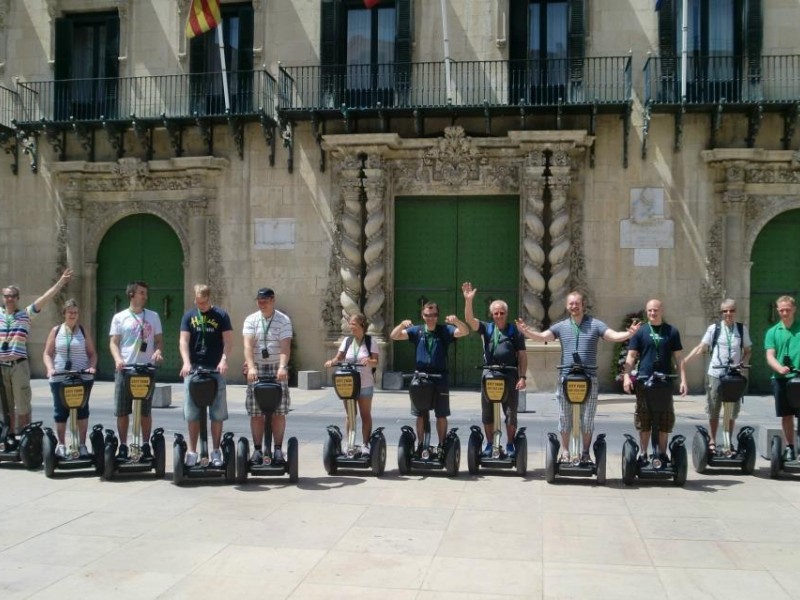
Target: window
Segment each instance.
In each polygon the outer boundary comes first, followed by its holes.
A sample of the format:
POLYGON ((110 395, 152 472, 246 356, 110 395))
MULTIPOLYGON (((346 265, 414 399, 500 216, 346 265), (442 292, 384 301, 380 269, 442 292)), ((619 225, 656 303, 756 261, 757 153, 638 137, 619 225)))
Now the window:
POLYGON ((54 115, 56 120, 68 120, 71 116, 77 120, 91 120, 116 117, 117 111, 119 32, 119 19, 117 13, 94 13, 67 16, 56 20, 55 27, 56 42, 54 115))
POLYGON ((583 77, 585 0, 510 0, 510 44, 509 48, 510 68, 510 102, 540 105, 579 100, 583 77))
MULTIPOLYGON (((688 0, 688 11, 686 92, 688 101, 696 103, 736 102, 741 100, 745 72, 752 79, 759 78, 762 40, 761 0, 688 0)), ((682 21, 682 0, 663 0, 659 14, 659 38, 662 79, 662 94, 665 100, 679 102, 681 93, 681 65, 683 50, 682 21)))
POLYGON ((376 107, 378 102, 385 107, 397 106, 405 101, 408 90, 410 71, 410 19, 411 0, 382 0, 376 7, 366 9, 363 0, 322 0, 322 13, 320 59, 321 66, 320 103, 324 108, 337 108, 344 104, 350 107, 376 107))
MULTIPOLYGON (((225 62, 225 69, 228 84, 231 114, 250 113, 253 108, 253 31, 254 21, 252 4, 222 4, 221 9, 225 62)), ((222 67, 218 44, 218 33, 215 29, 193 38, 190 42, 190 60, 192 111, 202 115, 223 115, 226 111, 222 75, 222 67)))

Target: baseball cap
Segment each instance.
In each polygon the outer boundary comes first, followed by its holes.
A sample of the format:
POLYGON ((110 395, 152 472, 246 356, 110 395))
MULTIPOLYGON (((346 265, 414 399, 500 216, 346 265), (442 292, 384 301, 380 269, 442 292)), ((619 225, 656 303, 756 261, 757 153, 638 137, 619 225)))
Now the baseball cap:
POLYGON ((256 299, 262 299, 273 298, 275 295, 273 289, 264 287, 257 291, 256 299))

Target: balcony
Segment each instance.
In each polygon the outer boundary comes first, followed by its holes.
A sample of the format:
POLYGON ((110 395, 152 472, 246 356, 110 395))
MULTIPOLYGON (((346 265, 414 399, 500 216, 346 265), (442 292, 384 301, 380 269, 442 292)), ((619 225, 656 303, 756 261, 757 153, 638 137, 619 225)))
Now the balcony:
POLYGON ((19 147, 19 141, 15 124, 18 117, 20 108, 19 97, 17 93, 0 85, 0 148, 12 157, 11 170, 16 175, 18 171, 19 147))
POLYGON ((763 112, 784 113, 784 147, 788 150, 800 102, 800 55, 762 56, 760 64, 750 64, 745 58, 733 56, 687 57, 686 98, 682 98, 682 70, 681 57, 649 57, 644 67, 645 136, 652 112, 667 112, 675 114, 676 150, 680 148, 681 122, 684 111, 711 113, 711 147, 715 147, 717 134, 723 113, 744 113, 748 119, 747 147, 753 147, 763 112))
POLYGON ((176 155, 182 154, 182 134, 187 127, 199 127, 209 154, 212 154, 213 125, 226 123, 230 126, 241 158, 243 154, 243 127, 246 122, 261 122, 268 140, 273 139, 276 124, 275 97, 276 86, 274 78, 264 70, 232 72, 227 73, 230 106, 226 107, 221 73, 184 74, 134 77, 37 81, 18 83, 21 105, 17 127, 26 132, 44 132, 63 161, 66 131, 75 131, 84 147, 91 147, 89 160, 93 160, 95 130, 105 129, 120 158, 124 131, 132 128, 138 137, 151 138, 147 150, 148 160, 152 157, 152 131, 157 128, 166 129, 176 155))

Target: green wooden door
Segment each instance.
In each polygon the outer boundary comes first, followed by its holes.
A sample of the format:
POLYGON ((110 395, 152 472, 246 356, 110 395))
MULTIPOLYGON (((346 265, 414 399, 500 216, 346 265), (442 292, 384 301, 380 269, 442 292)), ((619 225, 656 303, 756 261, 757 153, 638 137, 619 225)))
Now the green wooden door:
POLYGON ((759 234, 753 248, 752 256, 750 310, 750 330, 753 343, 753 347, 750 391, 769 392, 772 371, 766 364, 764 345, 765 331, 779 320, 775 306, 776 299, 783 295, 789 295, 797 299, 800 286, 800 261, 795 259, 800 249, 797 234, 800 229, 800 210, 794 210, 782 214, 770 221, 759 234))
POLYGON ((98 367, 101 378, 113 377, 113 362, 108 347, 108 335, 112 315, 130 305, 125 290, 127 283, 134 280, 140 280, 149 284, 149 298, 147 307, 159 314, 163 330, 165 359, 156 376, 161 381, 177 380, 181 362, 178 349, 179 328, 184 306, 183 254, 179 239, 169 225, 157 217, 146 214, 138 214, 124 218, 111 227, 102 240, 98 253, 97 284, 97 325, 98 367))
MULTIPOLYGON (((455 314, 463 321, 464 307, 461 284, 470 280, 478 290, 475 305, 476 317, 488 320, 488 307, 492 300, 499 298, 507 301, 511 318, 518 314, 519 278, 519 196, 438 197, 397 197, 395 208, 395 323, 408 318, 420 324, 420 309, 425 302, 434 301, 439 304, 441 320, 448 314, 455 314)), ((458 341, 450 350, 449 363, 452 384, 458 386, 478 386, 481 372, 475 368, 482 363, 481 343, 476 334, 458 341)), ((413 369, 414 356, 413 345, 397 342, 394 346, 394 369, 406 371, 413 369)))

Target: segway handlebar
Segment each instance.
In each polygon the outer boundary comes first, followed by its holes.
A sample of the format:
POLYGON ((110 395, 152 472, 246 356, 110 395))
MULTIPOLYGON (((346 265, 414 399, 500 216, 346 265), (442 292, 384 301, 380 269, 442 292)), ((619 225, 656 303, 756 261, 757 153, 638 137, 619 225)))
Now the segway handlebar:
POLYGON ((66 370, 54 371, 52 374, 53 377, 62 377, 60 376, 69 377, 76 377, 84 375, 89 375, 94 377, 94 373, 89 371, 88 369, 82 369, 80 370, 66 370))
POLYGON ((507 372, 518 372, 518 366, 499 364, 487 364, 485 365, 479 365, 475 367, 477 369, 484 370, 484 369, 496 371, 507 372))
POLYGON ((572 363, 573 364, 561 364, 556 366, 556 369, 566 369, 579 368, 585 370, 597 370, 597 365, 592 365, 572 363))
POLYGON ((413 373, 405 373, 402 375, 403 379, 412 379, 416 377, 423 379, 429 379, 438 380, 443 378, 443 374, 439 373, 431 373, 424 371, 415 370, 413 373))
POLYGON ((189 375, 193 375, 195 374, 202 375, 215 374, 219 374, 219 370, 215 368, 199 367, 194 367, 189 371, 189 375))
POLYGON ((152 363, 130 363, 132 364, 127 364, 123 367, 123 371, 129 371, 143 372, 154 373, 158 368, 158 366, 152 363))

